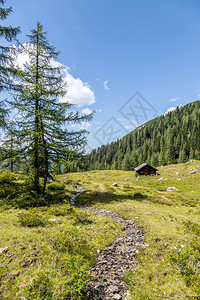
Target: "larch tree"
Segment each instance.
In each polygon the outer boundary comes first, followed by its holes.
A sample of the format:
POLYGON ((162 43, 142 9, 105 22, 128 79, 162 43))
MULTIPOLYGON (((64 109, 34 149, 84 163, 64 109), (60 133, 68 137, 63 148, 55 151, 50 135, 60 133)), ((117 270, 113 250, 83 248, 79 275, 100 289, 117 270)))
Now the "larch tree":
MULTIPOLYGON (((10 75, 14 73, 15 71, 12 66, 12 55, 8 55, 8 53, 11 53, 9 45, 5 47, 5 42, 4 45, 0 45, 0 93, 4 90, 8 90, 11 86, 10 75), (10 61, 9 66, 7 63, 8 59, 10 61)), ((3 40, 9 43, 15 38, 20 31, 19 27, 5 26, 0 25, 0 37, 5 39, 3 40)), ((6 8, 4 6, 6 1, 4 0, 0 0, 0 21, 3 22, 9 15, 12 11, 12 7, 6 8)), ((7 109, 5 108, 5 104, 3 100, 0 100, 0 125, 1 127, 5 125, 6 121, 5 122, 5 117, 7 114, 7 109)))
POLYGON ((56 62, 59 52, 56 51, 54 47, 50 45, 46 37, 47 32, 44 32, 42 24, 38 22, 36 30, 35 28, 28 37, 30 42, 19 46, 20 53, 26 54, 27 60, 18 72, 17 84, 20 88, 14 95, 14 99, 12 103, 13 108, 18 110, 17 129, 15 133, 16 138, 23 146, 23 151, 29 159, 32 165, 34 184, 34 189, 38 194, 45 193, 46 185, 50 170, 53 164, 59 161, 65 161, 67 155, 70 150, 74 151, 80 149, 85 144, 86 140, 85 136, 86 130, 81 130, 73 131, 69 129, 71 124, 77 123, 86 120, 90 120, 93 115, 81 115, 73 109, 74 105, 67 102, 61 102, 60 99, 66 95, 66 84, 63 78, 63 69, 62 65, 56 62), (42 172, 43 184, 41 188, 39 178, 42 172))

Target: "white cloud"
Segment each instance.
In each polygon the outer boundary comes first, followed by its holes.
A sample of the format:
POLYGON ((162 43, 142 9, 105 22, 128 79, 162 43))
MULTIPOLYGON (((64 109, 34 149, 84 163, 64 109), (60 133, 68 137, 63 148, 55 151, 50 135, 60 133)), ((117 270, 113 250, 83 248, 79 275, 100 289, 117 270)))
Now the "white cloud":
POLYGON ((77 124, 71 125, 71 127, 76 129, 77 130, 89 130, 92 126, 93 125, 89 122, 85 121, 80 124, 77 124))
POLYGON ((87 105, 91 105, 91 104, 95 103, 95 97, 94 93, 91 89, 90 85, 87 83, 83 83, 80 78, 75 78, 68 72, 69 68, 65 66, 64 70, 65 74, 64 80, 66 81, 67 85, 67 92, 65 96, 60 99, 61 102, 69 102, 69 103, 78 105, 80 107, 87 105))
MULTIPOLYGON (((173 111, 177 109, 177 107, 170 107, 164 114, 164 116, 173 111)), ((179 108, 183 107, 182 103, 181 105, 180 103, 179 108)))
POLYGON ((175 97, 168 100, 170 102, 174 102, 178 100, 179 99, 181 98, 179 97, 175 97))
POLYGON ((92 113, 92 110, 88 109, 90 108, 86 108, 82 110, 82 113, 88 115, 92 113))
MULTIPOLYGON (((72 76, 69 72, 70 68, 53 59, 52 58, 51 64, 54 68, 55 67, 63 66, 64 76, 64 81, 66 81, 66 86, 67 92, 65 96, 61 98, 60 99, 61 102, 68 102, 72 104, 74 104, 80 107, 87 105, 91 105, 91 104, 95 103, 95 96, 93 91, 88 83, 84 83, 80 78, 76 78, 72 76)), ((28 53, 17 53, 16 56, 16 62, 21 69, 25 63, 29 63, 30 59, 29 58, 28 53)), ((34 48, 34 46, 29 44, 23 44, 23 48, 30 47, 34 48)))
POLYGON ((20 68, 23 68, 24 64, 29 62, 29 57, 27 53, 23 54, 20 53, 17 57, 17 62, 20 68))
POLYGON ((164 116, 169 113, 175 110, 176 110, 177 107, 170 107, 164 114, 164 116))
POLYGON ((125 125, 125 127, 124 125, 125 129, 129 130, 133 130, 137 127, 139 126, 131 125, 125 125))
POLYGON ((103 86, 104 84, 104 89, 106 90, 110 90, 110 88, 108 86, 108 81, 106 81, 108 80, 104 81, 103 86))

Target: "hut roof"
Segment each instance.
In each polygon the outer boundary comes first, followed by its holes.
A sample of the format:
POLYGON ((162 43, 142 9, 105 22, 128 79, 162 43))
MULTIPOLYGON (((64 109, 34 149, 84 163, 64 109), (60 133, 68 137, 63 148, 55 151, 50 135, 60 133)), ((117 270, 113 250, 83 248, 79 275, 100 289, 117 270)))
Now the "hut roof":
POLYGON ((148 165, 150 164, 144 163, 135 168, 135 171, 139 171, 140 170, 146 166, 149 166, 154 169, 157 170, 157 169, 152 166, 148 165))

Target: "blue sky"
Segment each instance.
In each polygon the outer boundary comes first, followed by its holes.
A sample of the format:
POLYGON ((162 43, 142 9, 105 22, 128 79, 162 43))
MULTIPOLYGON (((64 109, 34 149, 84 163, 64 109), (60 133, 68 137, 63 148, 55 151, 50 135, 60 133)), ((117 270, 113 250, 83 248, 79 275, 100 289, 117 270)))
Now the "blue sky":
POLYGON ((103 143, 111 141, 124 135, 132 129, 157 115, 164 113, 171 107, 185 104, 200 98, 200 45, 200 0, 170 0, 166 1, 152 0, 62 0, 55 1, 49 0, 7 0, 7 5, 13 6, 13 12, 4 24, 20 25, 22 32, 19 37, 21 42, 27 42, 26 35, 30 29, 35 28, 37 21, 41 21, 48 33, 48 39, 61 53, 58 61, 68 67, 68 77, 80 90, 79 97, 85 97, 84 102, 80 100, 79 111, 88 108, 97 110, 92 123, 84 125, 91 131, 89 138, 89 147, 96 147, 103 143), (127 110, 135 106, 136 117, 130 112, 123 113, 120 109, 137 91, 140 92, 127 103, 127 110), (145 115, 139 107, 142 102, 146 109, 145 115), (79 78, 79 81, 72 81, 79 78), (112 131, 117 131, 112 135, 112 131))

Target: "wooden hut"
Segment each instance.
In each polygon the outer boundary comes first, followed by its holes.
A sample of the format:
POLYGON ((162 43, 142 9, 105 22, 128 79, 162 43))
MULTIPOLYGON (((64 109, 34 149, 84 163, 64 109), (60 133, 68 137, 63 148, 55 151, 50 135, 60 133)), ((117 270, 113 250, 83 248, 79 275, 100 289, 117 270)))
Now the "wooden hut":
POLYGON ((147 176, 148 175, 156 175, 157 173, 157 169, 146 163, 144 163, 139 166, 135 168, 135 170, 139 176, 143 175, 147 176))

